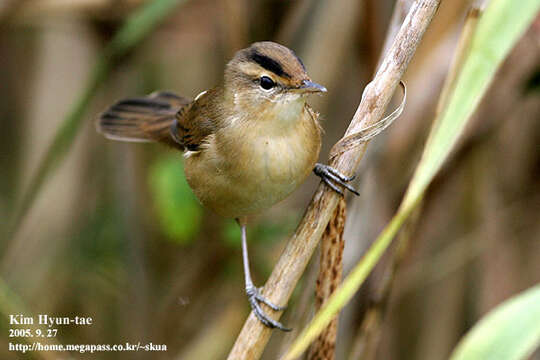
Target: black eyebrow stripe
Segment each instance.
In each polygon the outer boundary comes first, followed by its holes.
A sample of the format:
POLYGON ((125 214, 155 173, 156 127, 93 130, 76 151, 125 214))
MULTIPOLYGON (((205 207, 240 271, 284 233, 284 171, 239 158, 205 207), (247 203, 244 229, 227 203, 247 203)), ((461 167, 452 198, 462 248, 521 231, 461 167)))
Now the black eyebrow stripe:
POLYGON ((283 68, 279 62, 265 55, 261 54, 254 49, 248 56, 249 59, 255 62, 265 69, 272 72, 278 76, 287 78, 291 78, 291 75, 285 72, 283 68))

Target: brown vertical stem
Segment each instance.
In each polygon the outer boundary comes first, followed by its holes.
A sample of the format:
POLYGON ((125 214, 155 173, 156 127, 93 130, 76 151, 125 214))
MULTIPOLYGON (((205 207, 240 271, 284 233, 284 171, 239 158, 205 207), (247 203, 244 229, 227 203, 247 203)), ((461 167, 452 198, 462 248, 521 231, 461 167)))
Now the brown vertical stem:
MULTIPOLYGON (((421 202, 411 215, 403 230, 399 234, 396 242, 397 246, 392 256, 391 263, 384 275, 384 280, 380 283, 371 300, 370 305, 366 311, 360 326, 349 357, 351 359, 363 359, 367 360, 376 358, 376 353, 381 335, 381 328, 387 305, 398 269, 399 269, 408 249, 412 234, 416 226, 421 210, 421 202)), ((463 29, 451 67, 440 96, 437 108, 437 112, 441 112, 445 106, 452 89, 455 84, 455 80, 469 48, 470 42, 480 14, 480 10, 477 6, 473 5, 468 12, 463 29)))
MULTIPOLYGON (((341 283, 343 270, 343 257, 344 243, 343 234, 346 217, 346 201, 342 198, 339 202, 332 219, 328 224, 321 238, 321 250, 319 272, 316 284, 315 308, 317 312, 339 285, 341 283)), ((314 342, 310 348, 307 360, 333 360, 335 357, 335 347, 337 335, 338 316, 336 316, 327 327, 314 342)))
MULTIPOLYGON (((347 136, 357 133, 380 120, 399 82, 439 6, 440 0, 418 0, 412 6, 394 41, 373 80, 366 88, 361 101, 345 134, 347 136)), ((264 288, 264 295, 270 301, 277 304, 286 304, 311 257, 340 199, 339 195, 322 183, 314 195, 295 233, 287 244, 264 288)), ((266 327, 251 312, 228 358, 232 360, 249 359, 259 359, 273 331, 266 327)), ((351 147, 335 155, 330 164, 345 175, 353 174, 358 167, 367 147, 367 142, 351 147)), ((281 313, 267 310, 274 318, 278 319, 281 313)))

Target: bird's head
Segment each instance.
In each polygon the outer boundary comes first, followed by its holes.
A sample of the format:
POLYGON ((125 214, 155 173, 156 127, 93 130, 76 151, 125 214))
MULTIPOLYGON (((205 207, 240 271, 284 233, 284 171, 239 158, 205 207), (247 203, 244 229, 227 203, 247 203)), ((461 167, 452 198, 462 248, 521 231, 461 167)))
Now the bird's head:
POLYGON ((311 81, 302 62, 293 51, 286 47, 273 42, 266 41, 254 43, 249 47, 237 52, 232 60, 228 63, 225 73, 225 91, 234 103, 236 108, 245 109, 249 111, 263 111, 274 107, 279 108, 290 105, 295 108, 304 104, 306 95, 313 93, 327 92, 325 87, 311 81))

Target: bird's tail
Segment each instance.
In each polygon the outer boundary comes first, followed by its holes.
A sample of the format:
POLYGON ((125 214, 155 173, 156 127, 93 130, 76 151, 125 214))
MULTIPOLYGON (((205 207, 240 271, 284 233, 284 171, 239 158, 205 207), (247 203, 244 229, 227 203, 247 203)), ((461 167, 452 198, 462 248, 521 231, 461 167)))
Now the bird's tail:
POLYGON ((174 121, 176 113, 184 106, 189 104, 191 100, 176 95, 170 92, 157 92, 145 97, 125 99, 117 102, 101 115, 97 123, 97 130, 107 138, 121 141, 142 142, 155 141, 164 143, 174 147, 180 147, 170 135, 170 128, 174 121))

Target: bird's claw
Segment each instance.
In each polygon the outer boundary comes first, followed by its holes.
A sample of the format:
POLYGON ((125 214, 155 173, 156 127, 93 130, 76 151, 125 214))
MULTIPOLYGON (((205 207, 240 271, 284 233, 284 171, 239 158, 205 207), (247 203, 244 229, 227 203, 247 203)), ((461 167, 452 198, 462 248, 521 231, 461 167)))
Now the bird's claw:
POLYGON ((272 309, 276 311, 281 311, 285 309, 285 307, 276 305, 264 298, 260 292, 261 288, 257 288, 254 286, 246 288, 247 296, 252 309, 256 317, 266 326, 270 328, 277 328, 283 331, 291 331, 292 329, 284 327, 284 325, 268 316, 261 307, 259 303, 264 303, 272 309))
POLYGON ((272 309, 276 311, 282 311, 286 309, 286 306, 278 306, 271 302, 261 295, 261 291, 263 290, 263 287, 259 287, 254 295, 256 300, 262 302, 268 306, 272 309))
POLYGON ((324 164, 316 163, 314 170, 315 175, 319 176, 322 180, 326 184, 340 195, 344 195, 343 190, 339 188, 336 184, 343 186, 346 189, 359 196, 358 191, 352 186, 347 182, 354 180, 355 176, 348 177, 341 173, 333 167, 324 164))

